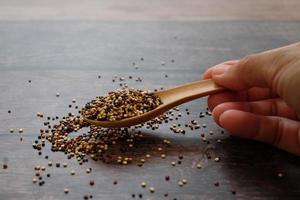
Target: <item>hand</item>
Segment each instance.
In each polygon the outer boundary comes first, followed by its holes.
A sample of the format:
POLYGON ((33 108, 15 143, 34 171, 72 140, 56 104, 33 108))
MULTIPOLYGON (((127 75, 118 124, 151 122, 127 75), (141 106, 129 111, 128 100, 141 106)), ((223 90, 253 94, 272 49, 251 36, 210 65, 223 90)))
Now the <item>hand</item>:
POLYGON ((204 79, 212 78, 217 84, 229 89, 228 91, 210 96, 208 100, 208 106, 212 111, 214 119, 219 125, 226 129, 233 135, 257 140, 268 143, 295 154, 300 155, 300 124, 299 120, 300 112, 300 43, 296 43, 288 46, 248 56, 238 61, 228 61, 210 68, 204 73, 204 79))

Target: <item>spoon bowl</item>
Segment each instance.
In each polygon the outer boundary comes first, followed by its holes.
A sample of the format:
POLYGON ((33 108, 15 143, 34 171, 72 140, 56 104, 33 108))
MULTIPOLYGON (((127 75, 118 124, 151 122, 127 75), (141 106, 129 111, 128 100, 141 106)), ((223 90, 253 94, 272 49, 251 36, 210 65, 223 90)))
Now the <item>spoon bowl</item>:
POLYGON ((179 105, 196 99, 201 97, 220 92, 226 90, 222 87, 217 85, 210 79, 206 80, 203 80, 190 83, 172 88, 153 93, 160 98, 162 102, 162 104, 150 111, 146 113, 133 117, 120 120, 112 121, 104 121, 92 120, 87 118, 83 116, 83 119, 87 122, 93 125, 110 128, 115 128, 128 127, 143 123, 157 117, 170 109, 179 105))

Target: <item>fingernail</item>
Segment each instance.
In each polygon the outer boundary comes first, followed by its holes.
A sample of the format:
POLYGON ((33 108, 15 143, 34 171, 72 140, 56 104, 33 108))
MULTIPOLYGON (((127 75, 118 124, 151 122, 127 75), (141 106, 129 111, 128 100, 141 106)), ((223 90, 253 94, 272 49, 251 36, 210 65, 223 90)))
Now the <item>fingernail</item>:
POLYGON ((215 76, 221 75, 224 74, 227 69, 228 68, 222 68, 224 67, 220 68, 216 68, 212 70, 212 75, 215 76))

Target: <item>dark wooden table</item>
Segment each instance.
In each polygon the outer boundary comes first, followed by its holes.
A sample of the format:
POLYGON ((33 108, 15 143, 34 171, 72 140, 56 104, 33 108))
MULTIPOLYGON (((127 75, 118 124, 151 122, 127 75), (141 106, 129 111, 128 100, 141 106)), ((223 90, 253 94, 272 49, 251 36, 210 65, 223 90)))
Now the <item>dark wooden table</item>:
POLYGON ((178 120, 181 124, 195 119, 208 127, 192 131, 187 131, 186 135, 176 135, 169 130, 169 125, 161 126, 157 131, 142 130, 146 138, 139 146, 139 153, 143 155, 149 153, 153 155, 142 168, 135 165, 122 166, 91 161, 80 166, 75 159, 68 160, 63 153, 51 152, 49 142, 40 156, 31 146, 38 135, 44 120, 36 117, 36 112, 43 112, 45 116, 64 116, 74 108, 67 108, 73 98, 80 107, 95 96, 119 87, 117 83, 112 83, 113 76, 140 77, 144 80, 140 83, 130 81, 130 86, 139 88, 152 89, 171 86, 197 80, 208 67, 226 60, 239 58, 250 53, 273 48, 300 40, 300 23, 296 21, 167 21, 154 21, 57 20, 0 20, 0 164, 0 199, 82 199, 84 194, 92 194, 95 199, 133 199, 132 194, 136 194, 135 199, 139 199, 139 194, 143 195, 142 199, 228 199, 300 199, 300 162, 299 158, 261 143, 231 137, 214 123, 210 117, 198 118, 199 113, 206 111, 206 98, 189 103, 181 107, 182 114, 187 107, 191 112, 178 120), (51 173, 51 178, 44 177, 46 183, 42 187, 32 183, 35 165, 47 165, 48 161, 69 163, 67 168, 47 167, 46 171, 51 173), (153 152, 164 138, 172 141, 172 145, 166 149, 166 158, 162 159, 153 152), (139 186, 143 180, 156 189, 153 194, 139 186), (185 177, 189 183, 181 187, 177 186, 177 181, 185 177), (182 163, 171 167, 171 161, 178 162, 178 155, 183 156, 182 163), (205 133, 210 144, 201 140, 200 133, 205 133), (20 140, 19 128, 24 128, 23 141, 20 140), (90 167, 94 168, 91 174, 86 174, 85 170, 90 167), (70 176, 71 169, 76 171, 76 176, 70 176), (203 169, 197 169, 196 163, 201 163, 203 169), (69 194, 64 194, 63 188, 69 188, 69 194), (8 169, 2 169, 2 164, 8 164, 8 169), (90 180, 96 181, 94 186, 89 185, 90 180), (221 157, 219 162, 214 161, 214 157, 221 157), (165 181, 165 176, 170 176, 170 181, 165 181), (212 158, 206 157, 208 150, 212 158), (113 185, 114 180, 118 181, 118 185, 113 185), (45 154, 49 156, 48 160, 44 159, 45 154), (282 173, 283 177, 278 177, 278 173, 282 173), (8 132, 13 128, 15 133, 8 132), (60 97, 56 97, 56 93, 60 93, 60 97), (220 186, 214 186, 217 181, 220 186))

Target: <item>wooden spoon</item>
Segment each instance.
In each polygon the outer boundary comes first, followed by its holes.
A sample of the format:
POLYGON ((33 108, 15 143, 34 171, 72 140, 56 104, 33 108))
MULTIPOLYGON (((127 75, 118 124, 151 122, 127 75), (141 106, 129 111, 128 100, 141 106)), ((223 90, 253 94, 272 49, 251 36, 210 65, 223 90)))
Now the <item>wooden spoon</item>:
POLYGON ((117 121, 103 121, 93 120, 83 117, 85 121, 93 125, 111 128, 129 127, 135 125, 143 123, 150 120, 179 105, 193 100, 201 97, 219 92, 226 90, 225 89, 217 85, 210 79, 208 80, 203 80, 190 83, 176 87, 156 92, 154 94, 160 98, 162 102, 162 104, 156 108, 151 111, 138 116, 133 117, 124 119, 117 121))

